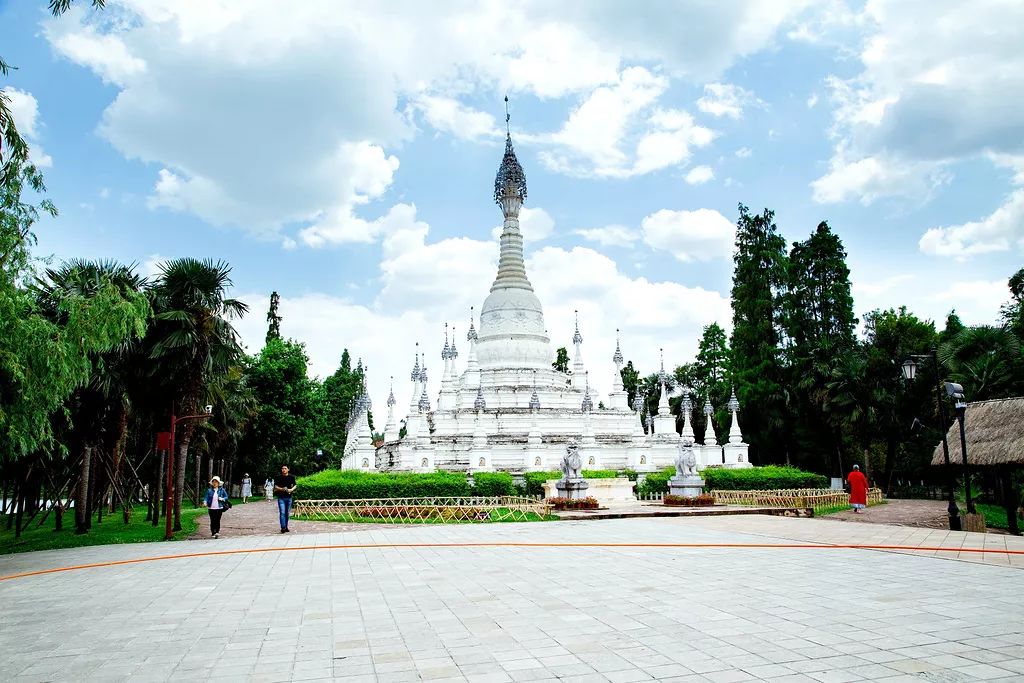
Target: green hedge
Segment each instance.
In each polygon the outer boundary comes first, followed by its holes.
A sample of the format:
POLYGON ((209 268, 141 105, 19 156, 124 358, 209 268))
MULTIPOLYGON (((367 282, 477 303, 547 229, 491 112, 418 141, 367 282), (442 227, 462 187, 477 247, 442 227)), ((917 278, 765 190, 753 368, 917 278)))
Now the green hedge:
POLYGON ((489 497, 494 496, 512 496, 516 493, 512 477, 509 473, 503 472, 479 472, 472 475, 473 480, 472 495, 489 497))
MULTIPOLYGON (((561 471, 549 471, 545 472, 524 472, 525 488, 526 495, 543 495, 543 486, 545 482, 554 479, 561 479, 562 475, 561 471)), ((624 476, 615 470, 582 470, 581 474, 585 479, 612 478, 619 476, 624 476)))
POLYGON ((441 471, 433 473, 370 473, 348 470, 326 470, 319 473, 298 479, 295 494, 296 498, 309 500, 326 499, 404 498, 411 497, 459 497, 471 495, 470 487, 465 474, 441 471))
POLYGON ((641 484, 637 488, 637 494, 641 495, 657 493, 666 493, 668 490, 668 481, 675 473, 675 468, 673 467, 657 472, 649 473, 641 484))
POLYGON ((829 488, 829 481, 826 476, 804 471, 796 467, 778 466, 763 466, 743 469, 728 469, 720 467, 707 467, 700 474, 706 480, 706 490, 767 490, 784 489, 829 488))
MULTIPOLYGON (((705 481, 705 490, 765 490, 807 488, 828 488, 829 484, 827 477, 804 471, 794 467, 776 466, 763 466, 743 469, 728 469, 721 467, 707 467, 699 473, 705 481)), ((668 492, 668 481, 675 473, 674 467, 648 474, 637 490, 638 495, 668 492)))

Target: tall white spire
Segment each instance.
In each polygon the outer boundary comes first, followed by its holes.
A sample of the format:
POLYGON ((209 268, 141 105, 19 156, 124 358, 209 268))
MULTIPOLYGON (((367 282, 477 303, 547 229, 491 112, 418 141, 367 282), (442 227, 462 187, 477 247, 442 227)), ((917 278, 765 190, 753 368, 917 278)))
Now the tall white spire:
POLYGON ((616 328, 616 345, 612 360, 615 367, 614 374, 612 380, 612 390, 609 394, 609 408, 614 409, 626 411, 630 409, 628 402, 628 395, 623 386, 622 375, 622 369, 624 357, 621 351, 619 328, 616 328))
POLYGON ((717 446, 717 440, 716 433, 713 421, 714 415, 714 410, 709 396, 705 402, 703 409, 706 420, 706 427, 704 441, 704 446, 717 446))
POLYGON ((419 359, 418 342, 416 342, 416 346, 415 363, 410 375, 412 385, 412 391, 407 418, 407 428, 413 424, 412 420, 414 416, 418 415, 419 410, 418 406, 421 390, 421 369, 419 359))
POLYGON ((385 442, 395 441, 399 439, 399 429, 394 411, 394 407, 397 402, 394 395, 394 378, 392 375, 391 380, 391 385, 387 401, 388 415, 387 421, 384 430, 384 438, 385 442))
POLYGON ((574 386, 579 386, 580 379, 585 372, 581 349, 583 338, 579 329, 579 319, 578 310, 574 311, 575 317, 575 328, 572 340, 574 347, 573 372, 573 382, 574 386))

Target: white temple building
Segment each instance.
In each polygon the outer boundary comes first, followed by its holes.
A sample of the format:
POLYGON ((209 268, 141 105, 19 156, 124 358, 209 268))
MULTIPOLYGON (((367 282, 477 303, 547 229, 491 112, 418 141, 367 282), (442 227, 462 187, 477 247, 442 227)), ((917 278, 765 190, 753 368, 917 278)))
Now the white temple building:
MULTIPOLYGON (((365 388, 353 411, 342 461, 342 469, 421 471, 446 470, 515 472, 556 469, 570 439, 578 442, 585 469, 657 470, 673 464, 682 439, 692 440, 690 396, 683 387, 683 433, 676 432, 676 416, 669 413, 668 380, 662 360, 660 401, 647 435, 638 400, 630 407, 621 379, 623 356, 618 343, 610 364, 602 364, 599 371, 612 376, 612 391, 603 400, 593 394, 582 352, 583 338, 577 321, 573 342, 572 373, 553 370, 555 356, 546 328, 542 306, 527 276, 518 216, 527 195, 526 179, 508 134, 504 155, 494 183, 494 198, 504 216, 498 271, 476 321, 471 310, 464 364, 453 333, 441 349, 441 388, 433 403, 427 391, 427 356, 417 350, 411 374, 404 437, 400 438, 399 407, 391 386, 383 444, 375 446, 368 422, 369 400, 365 388)), ((719 446, 712 427, 705 444, 694 446, 700 465, 750 466, 737 420, 738 402, 732 397, 732 423, 727 443, 719 446)), ((711 403, 703 407, 710 420, 711 403)))

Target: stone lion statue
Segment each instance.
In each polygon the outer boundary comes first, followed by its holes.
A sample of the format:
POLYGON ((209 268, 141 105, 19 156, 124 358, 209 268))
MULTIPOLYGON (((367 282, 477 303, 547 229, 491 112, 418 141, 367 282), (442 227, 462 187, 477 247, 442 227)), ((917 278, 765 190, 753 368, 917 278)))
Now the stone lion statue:
POLYGON ((675 461, 676 471, 676 478, 682 478, 697 475, 696 460, 693 449, 693 442, 687 439, 680 442, 678 449, 678 454, 675 461))
POLYGON ((561 461, 560 468, 563 475, 563 480, 577 479, 581 478, 582 460, 579 454, 579 449, 578 445, 575 441, 571 440, 566 443, 566 452, 561 461))

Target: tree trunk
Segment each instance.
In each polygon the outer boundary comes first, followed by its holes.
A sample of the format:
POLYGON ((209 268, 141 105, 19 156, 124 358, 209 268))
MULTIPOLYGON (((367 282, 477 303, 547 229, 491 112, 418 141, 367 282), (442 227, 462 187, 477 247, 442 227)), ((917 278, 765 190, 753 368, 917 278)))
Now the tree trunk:
POLYGON ((1007 516, 1007 528, 1009 533, 1015 535, 1021 535, 1017 515, 1019 504, 1019 495, 1014 485, 1013 476, 1013 467, 1008 465, 1001 468, 1002 497, 1007 516))
POLYGON ((18 488, 17 510, 15 517, 15 538, 18 539, 21 537, 23 512, 25 507, 26 497, 25 493, 26 491, 25 481, 18 488))
POLYGON ((214 472, 214 460, 211 454, 207 459, 206 480, 209 481, 212 479, 214 472))
POLYGON ((870 450, 868 446, 866 446, 863 448, 865 476, 869 482, 869 486, 872 479, 871 474, 870 454, 870 450))
MULTIPOLYGON (((112 461, 111 476, 115 484, 120 481, 123 464, 125 445, 127 438, 128 430, 129 412, 126 405, 122 401, 118 408, 119 412, 117 426, 117 437, 114 443, 112 451, 112 461)), ((117 501, 123 507, 126 503, 123 494, 123 488, 119 488, 122 492, 121 500, 117 501)), ((112 498, 111 503, 111 511, 113 511, 114 500, 112 498)))
POLYGON ((92 451, 91 446, 86 446, 83 450, 80 467, 80 479, 77 498, 75 502, 75 521, 76 525, 75 534, 83 534, 88 532, 89 524, 88 500, 92 451))
POLYGON ((181 507, 183 498, 186 472, 186 467, 188 459, 188 449, 192 434, 192 425, 187 423, 183 427, 183 432, 175 464, 175 490, 173 511, 174 517, 173 531, 179 531, 182 529, 181 524, 181 507))
POLYGON ((202 454, 197 452, 195 456, 195 481, 196 487, 193 496, 193 504, 195 508, 199 508, 199 503, 202 469, 202 454))
POLYGON ((156 480, 153 489, 154 493, 151 495, 153 512, 152 517, 152 522, 153 526, 158 526, 161 515, 161 506, 163 503, 164 495, 163 491, 165 475, 165 469, 166 451, 161 450, 159 456, 156 460, 156 480))

